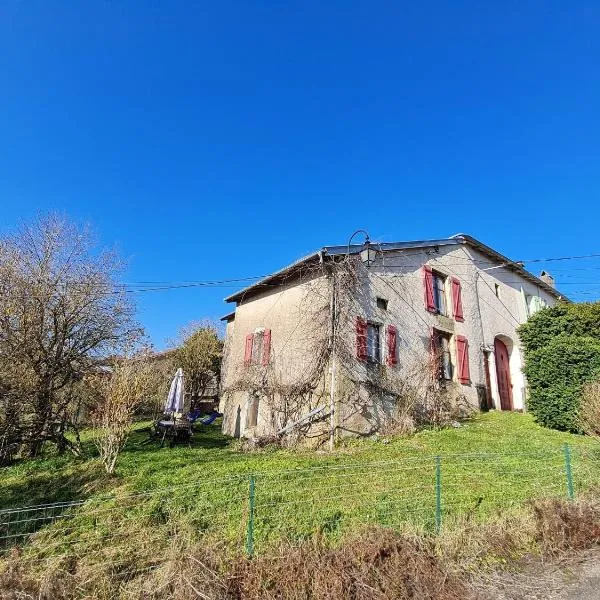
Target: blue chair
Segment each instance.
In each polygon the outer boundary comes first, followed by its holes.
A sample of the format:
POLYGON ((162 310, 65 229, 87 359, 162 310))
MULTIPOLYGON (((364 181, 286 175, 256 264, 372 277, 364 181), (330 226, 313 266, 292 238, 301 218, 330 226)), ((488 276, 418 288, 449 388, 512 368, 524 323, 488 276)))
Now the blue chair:
POLYGON ((201 412, 199 409, 195 409, 187 415, 187 420, 192 424, 199 423, 203 425, 209 425, 213 423, 216 419, 222 416, 222 413, 214 410, 208 415, 200 419, 201 412))

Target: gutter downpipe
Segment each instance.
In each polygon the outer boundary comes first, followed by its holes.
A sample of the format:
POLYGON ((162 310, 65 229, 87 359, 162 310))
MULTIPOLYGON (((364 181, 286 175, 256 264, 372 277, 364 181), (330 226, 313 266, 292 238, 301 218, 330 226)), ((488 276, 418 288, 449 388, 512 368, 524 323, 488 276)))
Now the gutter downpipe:
POLYGON ((333 451, 335 446, 335 435, 336 427, 335 422, 336 418, 335 411, 336 373, 336 321, 335 274, 335 263, 333 266, 331 284, 332 286, 330 302, 330 349, 331 353, 330 380, 330 426, 329 445, 330 451, 333 451))

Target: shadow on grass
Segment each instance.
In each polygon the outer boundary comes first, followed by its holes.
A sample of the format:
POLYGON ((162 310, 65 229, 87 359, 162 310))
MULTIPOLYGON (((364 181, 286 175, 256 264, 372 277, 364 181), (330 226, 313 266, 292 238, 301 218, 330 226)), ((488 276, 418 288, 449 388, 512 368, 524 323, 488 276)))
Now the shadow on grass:
POLYGON ((40 473, 22 478, 16 482, 5 484, 0 487, 0 510, 12 509, 25 506, 71 502, 82 500, 109 486, 110 479, 99 464, 89 463, 79 463, 73 471, 67 472, 60 468, 54 468, 51 461, 47 461, 46 465, 40 463, 40 473))
MULTIPOLYGON (((84 442, 87 458, 83 459, 68 455, 49 455, 43 458, 18 461, 9 467, 0 468, 0 511, 22 507, 79 501, 84 500, 98 493, 113 488, 119 479, 106 474, 100 462, 92 458, 98 454, 92 442, 84 442)), ((148 443, 150 422, 136 424, 119 459, 119 464, 127 461, 127 455, 135 456, 135 462, 152 464, 156 459, 161 463, 165 460, 170 460, 173 450, 166 444, 161 448, 158 442, 148 443)), ((213 450, 226 449, 231 440, 221 433, 220 422, 205 426, 198 426, 189 444, 190 450, 213 450)), ((178 448, 189 448, 187 444, 177 444, 178 448)))
MULTIPOLYGON (((194 432, 189 442, 178 443, 176 447, 189 447, 193 449, 203 449, 207 450, 220 449, 225 449, 230 445, 231 439, 222 434, 220 419, 209 425, 198 424, 194 428, 194 432)), ((132 432, 124 449, 124 452, 129 453, 139 452, 150 453, 154 451, 166 451, 171 450, 167 442, 161 449, 159 440, 151 440, 150 436, 151 428, 151 423, 144 423, 138 425, 132 432)))
POLYGON ((30 536, 59 519, 64 519, 74 508, 71 503, 83 501, 108 485, 110 479, 98 464, 78 463, 73 470, 66 472, 51 461, 40 461, 40 474, 31 474, 14 482, 10 482, 0 487, 0 554, 13 547, 27 544, 30 536))

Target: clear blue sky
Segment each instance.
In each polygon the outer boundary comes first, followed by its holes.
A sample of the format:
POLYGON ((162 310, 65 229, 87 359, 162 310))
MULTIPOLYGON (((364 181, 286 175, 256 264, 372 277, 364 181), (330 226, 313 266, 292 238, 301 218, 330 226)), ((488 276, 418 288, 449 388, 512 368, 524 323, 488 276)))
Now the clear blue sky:
MULTIPOLYGON (((194 2, 143 0, 1 0, 0 13, 0 233, 42 211, 62 211, 77 220, 92 223, 104 245, 117 245, 130 262, 126 281, 178 281, 227 279, 267 273, 323 245, 342 243, 360 226, 382 241, 441 237, 465 231, 516 259, 600 252, 598 234, 600 178, 600 5, 597 1, 405 2, 400 1, 194 2)), ((159 347, 188 321, 229 311, 221 301, 231 288, 170 290, 139 295, 140 318, 159 347)), ((554 264, 558 280, 572 283, 563 290, 581 299, 595 297, 600 288, 600 259, 583 264, 554 264)))

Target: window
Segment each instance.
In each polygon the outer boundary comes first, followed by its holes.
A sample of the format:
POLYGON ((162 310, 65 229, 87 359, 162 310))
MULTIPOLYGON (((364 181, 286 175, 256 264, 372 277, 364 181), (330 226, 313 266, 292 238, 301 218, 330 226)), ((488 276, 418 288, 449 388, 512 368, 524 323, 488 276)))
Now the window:
POLYGON ((547 306, 546 302, 538 296, 534 295, 525 294, 525 300, 527 315, 530 316, 547 306))
POLYGON ((247 406, 246 421, 246 428, 254 427, 257 425, 259 409, 259 396, 255 394, 250 394, 248 398, 247 406))
POLYGON ((447 316, 446 297, 446 276, 434 270, 426 264, 423 269, 425 296, 425 304, 426 310, 435 314, 447 316))
POLYGON ((388 306, 388 301, 385 299, 378 297, 376 299, 376 304, 378 308, 383 310, 387 310, 388 306))
POLYGON ((268 365, 270 361, 271 349, 271 330, 260 328, 253 333, 246 334, 244 360, 245 366, 256 365, 268 365))
POLYGON ((253 334, 253 340, 251 356, 251 364, 257 365, 262 362, 263 340, 264 331, 258 331, 253 334))
POLYGON ((450 347, 451 335, 447 333, 434 329, 432 337, 432 349, 436 363, 436 368, 439 380, 453 380, 453 368, 452 357, 450 347))
POLYGON ((380 337, 380 325, 368 322, 367 325, 367 360, 370 362, 381 362, 380 337))
POLYGON ((437 313, 441 315, 446 315, 446 291, 445 287, 446 277, 437 272, 433 271, 432 273, 433 281, 434 303, 435 308, 437 313))

